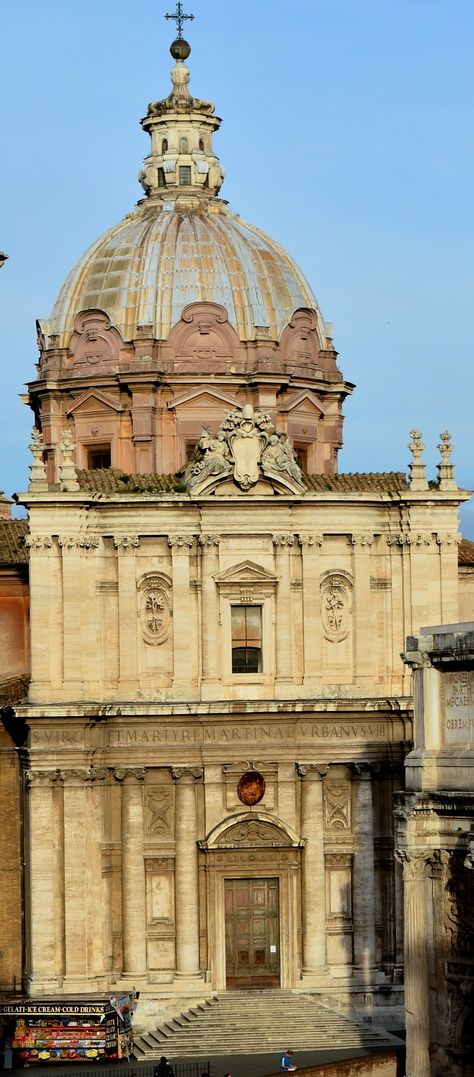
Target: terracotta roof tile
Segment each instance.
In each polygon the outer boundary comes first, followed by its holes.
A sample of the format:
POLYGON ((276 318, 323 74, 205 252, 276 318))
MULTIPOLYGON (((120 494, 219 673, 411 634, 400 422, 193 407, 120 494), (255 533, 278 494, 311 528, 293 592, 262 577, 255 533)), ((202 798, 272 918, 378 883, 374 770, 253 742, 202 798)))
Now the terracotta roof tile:
POLYGON ((29 680, 28 676, 21 676, 0 681, 0 706, 11 705, 27 699, 28 694, 29 680))
POLYGON ((473 566, 474 568, 474 542, 463 538, 459 544, 458 559, 460 565, 473 566))
POLYGON ((329 475, 319 474, 305 475, 305 480, 309 489, 320 492, 333 491, 342 493, 365 492, 393 492, 399 493, 406 492, 409 488, 405 474, 401 472, 388 472, 386 473, 352 473, 329 475))
POLYGON ((118 469, 77 470, 77 478, 82 491, 101 492, 108 494, 119 493, 169 493, 186 492, 183 482, 177 476, 151 474, 147 475, 137 474, 127 474, 118 469))
POLYGON ((0 522, 0 565, 15 565, 28 563, 29 558, 28 554, 28 550, 24 543, 24 540, 28 530, 28 522, 25 520, 2 520, 0 522))

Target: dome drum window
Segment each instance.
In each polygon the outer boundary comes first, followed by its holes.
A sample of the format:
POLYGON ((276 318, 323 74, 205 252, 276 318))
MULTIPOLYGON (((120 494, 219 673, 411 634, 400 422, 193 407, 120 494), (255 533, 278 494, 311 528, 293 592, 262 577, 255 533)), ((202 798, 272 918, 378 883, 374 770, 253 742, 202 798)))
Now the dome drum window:
POLYGON ((190 165, 181 165, 179 168, 179 186, 190 186, 192 182, 192 171, 190 165))

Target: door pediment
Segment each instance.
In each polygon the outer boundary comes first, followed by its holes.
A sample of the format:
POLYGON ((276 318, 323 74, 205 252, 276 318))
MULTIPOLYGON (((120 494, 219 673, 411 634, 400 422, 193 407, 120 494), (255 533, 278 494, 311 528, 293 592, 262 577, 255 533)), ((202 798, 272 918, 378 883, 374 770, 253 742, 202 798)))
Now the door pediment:
POLYGON ((232 849, 297 848, 304 847, 305 841, 279 820, 265 813, 254 811, 250 813, 243 813, 226 819, 215 827, 209 834, 205 841, 198 842, 199 848, 204 851, 219 851, 232 849))
POLYGON ((246 560, 215 576, 216 585, 221 586, 225 585, 229 586, 234 585, 239 587, 243 585, 253 586, 258 585, 270 585, 274 587, 279 580, 276 576, 257 564, 248 560, 246 560))

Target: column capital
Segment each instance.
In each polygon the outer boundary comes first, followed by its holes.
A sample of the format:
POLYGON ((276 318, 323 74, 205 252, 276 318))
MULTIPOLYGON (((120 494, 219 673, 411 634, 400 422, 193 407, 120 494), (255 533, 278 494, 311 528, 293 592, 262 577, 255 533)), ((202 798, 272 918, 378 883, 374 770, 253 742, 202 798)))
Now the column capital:
POLYGON ((381 764, 377 762, 367 761, 362 760, 349 763, 349 766, 355 776, 361 780, 370 780, 381 771, 381 764))
POLYGON ((396 849, 394 854, 396 859, 403 867, 403 876, 405 882, 414 882, 419 881, 427 877, 427 872, 428 866, 433 854, 433 850, 425 848, 412 852, 406 849, 396 849))
POLYGON ((146 772, 146 768, 117 768, 114 772, 114 779, 120 783, 133 782, 131 781, 143 782, 145 778, 146 772))
POLYGON ((324 763, 300 763, 296 763, 297 772, 300 778, 316 778, 322 781, 329 771, 329 765, 324 763))
POLYGON ((195 767, 171 767, 171 774, 174 781, 181 781, 185 784, 190 784, 203 777, 203 767, 197 766, 195 767))
POLYGON ((168 536, 168 545, 172 548, 174 552, 181 553, 188 553, 192 547, 194 542, 195 534, 173 534, 168 536))
POLYGON ((324 537, 322 533, 300 533, 298 536, 298 541, 300 546, 307 549, 309 548, 322 547, 324 541, 324 537))

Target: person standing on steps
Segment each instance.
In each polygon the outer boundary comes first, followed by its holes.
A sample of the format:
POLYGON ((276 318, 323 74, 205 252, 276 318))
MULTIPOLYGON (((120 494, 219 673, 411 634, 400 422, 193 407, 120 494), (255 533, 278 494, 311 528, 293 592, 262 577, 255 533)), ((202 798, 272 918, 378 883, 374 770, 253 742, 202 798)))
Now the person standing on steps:
POLYGON ((153 1077, 174 1077, 174 1072, 172 1067, 168 1059, 163 1055, 156 1066, 153 1073, 153 1077))
POLYGON ((287 1049, 286 1053, 281 1056, 280 1063, 280 1072, 290 1072, 295 1071, 297 1067, 294 1062, 293 1051, 292 1049, 287 1049))

